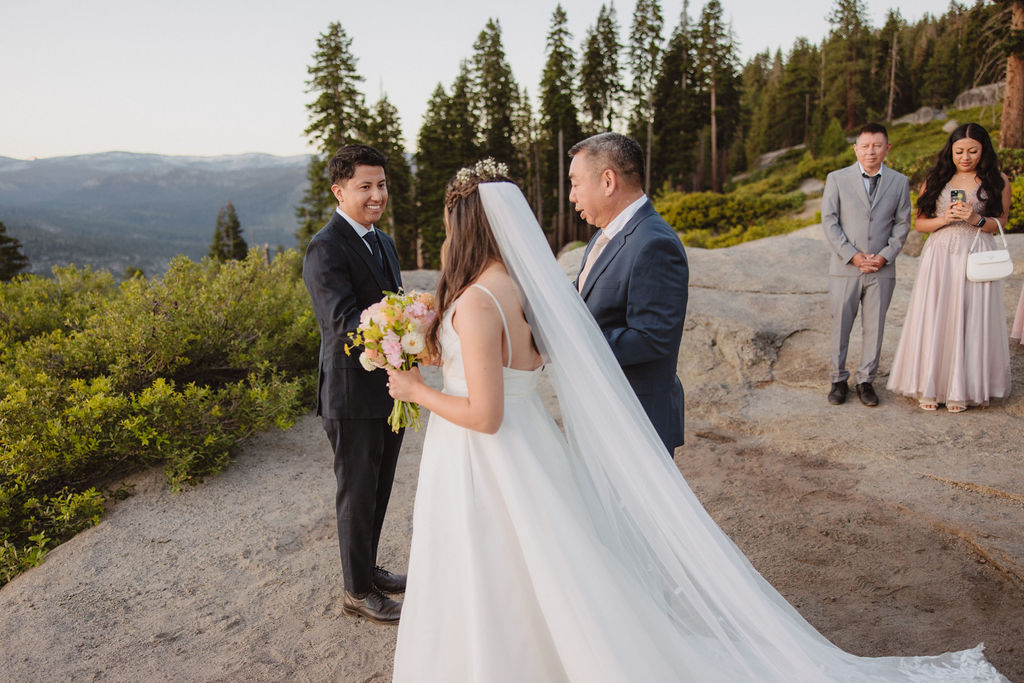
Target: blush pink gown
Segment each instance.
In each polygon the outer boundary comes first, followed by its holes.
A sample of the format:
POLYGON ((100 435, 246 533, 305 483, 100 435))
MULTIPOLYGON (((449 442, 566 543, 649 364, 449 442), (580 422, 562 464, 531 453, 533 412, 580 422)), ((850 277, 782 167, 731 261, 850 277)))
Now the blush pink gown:
MULTIPOLYGON (((1009 395, 1011 387, 1008 343, 1001 281, 977 283, 966 280, 966 258, 977 229, 965 222, 955 222, 933 232, 925 243, 907 314, 887 385, 888 389, 914 398, 966 405, 987 405, 990 399, 1001 399, 1009 395)), ((949 207, 948 185, 937 200, 936 215, 943 215, 949 207)), ((997 248, 992 234, 981 233, 977 249, 984 250, 997 248)), ((984 208, 974 190, 967 197, 978 213, 984 208)))

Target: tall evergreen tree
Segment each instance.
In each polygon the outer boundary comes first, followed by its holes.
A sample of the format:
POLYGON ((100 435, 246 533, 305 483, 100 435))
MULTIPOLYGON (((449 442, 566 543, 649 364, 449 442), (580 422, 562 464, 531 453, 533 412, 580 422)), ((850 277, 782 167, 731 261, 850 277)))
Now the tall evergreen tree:
POLYGON ((802 37, 796 40, 786 59, 779 88, 779 119, 778 126, 786 135, 784 146, 810 143, 813 112, 818 109, 820 50, 802 37))
POLYGON ((902 49, 901 36, 906 28, 906 23, 898 9, 890 9, 887 14, 886 21, 881 30, 879 36, 881 59, 881 67, 878 71, 885 84, 884 91, 885 98, 883 107, 885 121, 895 119, 895 112, 905 110, 904 101, 904 92, 907 80, 907 68, 902 49))
POLYGON ((540 225, 544 225, 544 198, 546 194, 543 190, 542 177, 543 161, 541 155, 541 132, 539 122, 533 113, 528 92, 524 86, 519 97, 519 105, 513 118, 514 129, 516 133, 515 143, 522 166, 522 184, 525 189, 525 195, 540 225))
POLYGON ((717 0, 709 0, 703 8, 697 27, 697 56, 699 80, 704 95, 707 115, 708 133, 706 137, 708 152, 708 177, 712 191, 720 191, 724 180, 726 156, 720 152, 728 148, 737 132, 740 112, 740 84, 736 44, 731 32, 724 21, 721 3, 717 0))
POLYGON ((440 261, 440 250, 445 235, 443 223, 443 202, 446 185, 458 169, 480 159, 481 151, 476 135, 478 121, 473 104, 472 77, 469 64, 464 61, 448 95, 439 83, 430 99, 418 137, 418 149, 416 155, 416 178, 420 248, 423 267, 438 268, 440 261))
POLYGON ((631 99, 632 110, 631 131, 640 144, 646 148, 646 171, 645 186, 650 192, 651 174, 652 170, 649 161, 652 155, 653 144, 654 90, 659 67, 662 48, 662 38, 663 20, 658 0, 637 0, 634 12, 629 41, 629 63, 632 76, 631 99))
POLYGON ((575 56, 570 44, 572 36, 567 27, 567 16, 560 3, 552 14, 551 27, 547 36, 547 59, 541 76, 540 118, 544 132, 542 140, 543 182, 546 198, 544 211, 554 219, 554 243, 556 250, 569 241, 569 224, 574 213, 568 207, 568 193, 566 189, 566 169, 567 149, 582 137, 573 95, 575 91, 574 76, 576 69, 575 56))
POLYGON ((482 135, 481 148, 482 154, 508 164, 513 175, 520 175, 522 170, 516 152, 514 141, 515 133, 512 118, 518 104, 519 88, 514 78, 503 47, 500 22, 490 18, 474 43, 473 66, 473 87, 482 135))
POLYGON ((317 40, 317 49, 313 56, 314 63, 308 68, 307 92, 315 95, 315 99, 307 105, 309 124, 304 132, 316 148, 307 170, 308 187, 301 204, 295 210, 300 225, 296 234, 300 248, 304 248, 314 233, 327 222, 336 204, 327 175, 327 163, 340 147, 364 141, 368 114, 358 84, 364 79, 356 70, 357 61, 351 51, 352 39, 348 37, 340 22, 333 22, 317 40))
POLYGON ((389 197, 385 215, 382 219, 383 227, 394 238, 401 263, 410 265, 416 263, 417 232, 416 227, 416 211, 412 172, 406 156, 401 124, 397 109, 384 94, 370 112, 365 134, 365 143, 384 153, 388 159, 387 182, 389 197))
POLYGON ((242 235, 242 229, 233 203, 229 201, 226 205, 220 208, 217 219, 214 234, 208 255, 211 259, 223 262, 229 260, 241 260, 246 258, 248 251, 248 247, 242 235))
POLYGON ((22 251, 22 243, 17 239, 8 235, 6 226, 0 221, 0 281, 9 281, 23 271, 28 269, 30 265, 29 260, 22 251))
POLYGON ((580 68, 580 90, 583 110, 589 118, 588 133, 592 134, 613 129, 619 103, 624 92, 622 81, 621 46, 618 38, 619 30, 614 5, 602 4, 595 25, 588 31, 583 44, 580 68))
POLYGON ((827 17, 831 27, 829 36, 825 43, 825 71, 823 77, 826 88, 825 99, 826 117, 838 116, 846 129, 851 130, 865 117, 865 93, 874 91, 869 84, 870 62, 870 29, 867 18, 867 10, 864 0, 835 0, 835 5, 827 17))
POLYGON ((696 89, 696 63, 693 38, 688 13, 688 2, 684 0, 679 22, 674 29, 663 55, 654 93, 654 144, 648 164, 652 167, 652 193, 665 184, 676 190, 693 189, 693 147, 694 133, 704 125, 699 118, 699 95, 696 89))

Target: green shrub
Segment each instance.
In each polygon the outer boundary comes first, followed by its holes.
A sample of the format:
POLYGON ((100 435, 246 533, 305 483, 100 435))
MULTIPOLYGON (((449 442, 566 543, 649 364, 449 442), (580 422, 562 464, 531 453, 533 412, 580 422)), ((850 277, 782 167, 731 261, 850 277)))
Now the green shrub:
POLYGON ((802 208, 806 198, 803 193, 771 194, 756 195, 745 193, 720 194, 709 192, 687 193, 671 192, 664 195, 655 202, 655 208, 676 231, 709 231, 712 235, 732 230, 735 226, 756 224, 775 216, 802 208))
POLYGON ((1010 230, 1019 232, 1024 231, 1024 176, 1019 176, 1011 182, 1011 205, 1007 224, 1003 229, 1010 230))
POLYGON ((0 288, 0 350, 6 350, 13 344, 53 330, 76 330, 81 328, 82 323, 103 300, 111 296, 117 289, 116 283, 109 272, 94 272, 90 268, 54 267, 52 280, 23 274, 0 288))
POLYGON ((5 314, 0 323, 6 346, 0 360, 0 583, 42 560, 47 550, 100 519, 105 498, 98 488, 133 469, 162 462, 172 488, 177 489, 220 471, 229 460, 232 445, 253 431, 273 427, 286 428, 312 397, 319 337, 304 286, 295 276, 301 258, 295 250, 282 253, 269 265, 257 249, 244 261, 193 263, 183 258, 175 259, 163 279, 133 278, 116 287, 109 274, 73 269, 55 269, 54 281, 28 276, 0 286, 5 314))
POLYGON ((728 231, 720 234, 715 234, 708 230, 690 230, 682 232, 680 236, 685 246, 711 249, 728 247, 754 240, 787 233, 820 222, 820 213, 814 217, 806 218, 797 218, 783 217, 771 219, 763 223, 750 226, 737 225, 728 231))

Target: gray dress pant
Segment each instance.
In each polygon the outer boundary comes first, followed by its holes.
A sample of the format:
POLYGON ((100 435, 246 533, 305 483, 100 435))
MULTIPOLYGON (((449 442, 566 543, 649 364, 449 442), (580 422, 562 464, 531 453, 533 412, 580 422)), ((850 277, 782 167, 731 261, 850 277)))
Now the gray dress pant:
POLYGON ((862 333, 862 346, 861 361, 856 374, 856 383, 873 382, 876 377, 883 337, 885 319, 895 286, 895 277, 879 277, 878 273, 862 273, 857 277, 829 276, 829 303, 832 320, 830 346, 830 380, 834 383, 847 381, 850 375, 846 368, 849 337, 859 308, 861 313, 862 333))

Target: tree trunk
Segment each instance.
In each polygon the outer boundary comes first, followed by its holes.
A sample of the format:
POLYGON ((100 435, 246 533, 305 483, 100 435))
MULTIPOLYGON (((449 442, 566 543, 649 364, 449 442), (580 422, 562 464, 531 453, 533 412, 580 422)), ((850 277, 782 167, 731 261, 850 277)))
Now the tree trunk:
POLYGON ((855 127, 857 122, 856 117, 855 84, 856 78, 855 67, 857 60, 857 52, 855 47, 852 53, 852 62, 847 68, 847 76, 846 80, 847 84, 846 99, 846 120, 845 130, 851 130, 855 127))
POLYGON ((895 75, 898 57, 898 31, 894 31, 893 34, 891 58, 891 65, 889 83, 889 90, 887 107, 886 122, 891 121, 893 117, 893 109, 895 90, 895 75))
POLYGON ((534 169, 534 179, 536 191, 537 203, 537 220, 540 225, 544 226, 544 213, 543 209, 544 203, 543 185, 541 177, 541 170, 539 148, 539 142, 535 139, 533 143, 534 169))
POLYGON ((558 132, 557 150, 558 158, 558 180, 557 203, 557 225, 556 229, 557 235, 557 249, 561 249, 567 242, 566 225, 564 207, 564 134, 561 127, 558 132))
POLYGON ((718 165, 717 130, 716 93, 715 71, 712 65, 711 74, 711 85, 710 102, 711 118, 710 122, 711 128, 710 136, 711 154, 711 187, 713 192, 720 192, 718 165))
POLYGON ((805 145, 809 144, 810 138, 809 132, 810 116, 810 94, 809 91, 805 93, 805 107, 803 127, 803 134, 802 141, 805 145))
MULTIPOLYGON (((1021 49, 1019 38, 1013 42, 1013 47, 1007 57, 1006 82, 1000 131, 1000 147, 1005 148, 1024 148, 1024 53, 1021 49)), ((1015 39, 1024 29, 1024 0, 1015 0, 1011 6, 1011 34, 1015 39)))

